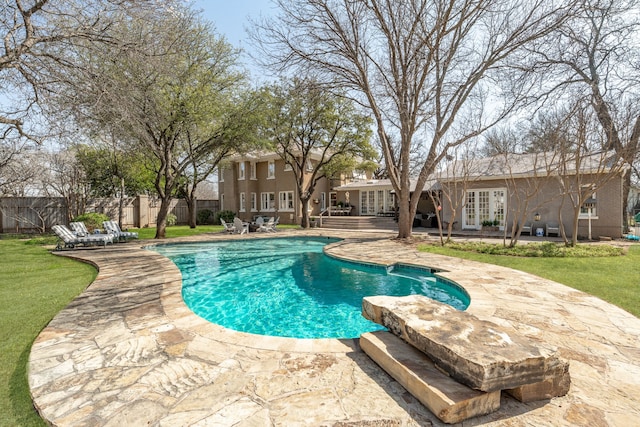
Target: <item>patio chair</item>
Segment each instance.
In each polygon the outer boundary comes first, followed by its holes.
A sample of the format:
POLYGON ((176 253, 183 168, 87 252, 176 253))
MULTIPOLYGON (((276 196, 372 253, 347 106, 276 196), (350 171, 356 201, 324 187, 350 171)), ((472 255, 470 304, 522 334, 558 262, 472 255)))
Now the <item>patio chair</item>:
POLYGON ((522 226, 521 233, 521 234, 528 233, 529 236, 533 235, 532 234, 532 223, 530 222, 524 222, 526 223, 522 226))
POLYGON ((263 232, 275 232, 274 228, 275 220, 272 216, 267 222, 260 225, 258 229, 258 231, 263 232))
POLYGON ((82 237, 91 234, 86 227, 86 225, 82 222, 71 222, 70 221, 69 226, 75 235, 82 237))
POLYGON ((89 246, 93 244, 100 244, 106 247, 107 243, 113 243, 113 236, 106 234, 88 234, 84 236, 78 236, 72 231, 64 225, 54 225, 51 230, 57 235, 60 240, 56 248, 58 250, 65 248, 74 248, 79 245, 89 246))
POLYGON ((235 233, 242 234, 248 233, 249 231, 249 225, 248 223, 244 223, 240 218, 236 217, 235 216, 233 225, 235 229, 235 233))
POLYGON ((270 231, 272 232, 276 232, 277 230, 276 228, 279 223, 280 219, 280 216, 276 217, 270 231))
POLYGON ((84 222, 70 222, 70 226, 72 230, 76 235, 80 237, 93 236, 103 236, 114 235, 109 232, 105 233, 101 233, 101 231, 97 229, 92 233, 89 232, 84 222))
POLYGON ((221 224, 223 225, 224 229, 227 233, 232 233, 236 231, 234 224, 230 223, 226 223, 223 218, 220 218, 221 224))
POLYGON ((548 223, 546 227, 546 234, 548 238, 549 236, 549 234, 554 234, 557 236, 559 236, 559 227, 558 223, 548 223))
POLYGON ((111 220, 109 221, 104 221, 103 226, 105 230, 108 234, 112 234, 119 242, 122 241, 126 242, 128 238, 129 239, 138 239, 138 233, 136 232, 122 231, 119 225, 116 221, 111 220))

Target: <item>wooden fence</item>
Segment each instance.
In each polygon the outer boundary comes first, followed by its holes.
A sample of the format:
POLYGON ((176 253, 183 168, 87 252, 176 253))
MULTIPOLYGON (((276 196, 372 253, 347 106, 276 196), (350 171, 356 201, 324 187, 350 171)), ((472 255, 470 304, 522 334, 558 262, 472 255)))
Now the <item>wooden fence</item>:
MULTIPOLYGON (((54 224, 68 224, 68 210, 64 198, 58 197, 7 197, 0 199, 0 233, 36 233, 48 231, 54 224)), ((129 199, 124 207, 122 222, 123 227, 155 227, 160 204, 159 200, 146 196, 140 196, 129 199)), ((93 199, 87 205, 86 212, 92 212, 103 213, 116 221, 118 217, 118 199, 93 199)), ((171 202, 170 213, 176 215, 178 224, 188 224, 188 210, 186 202, 181 199, 176 199, 171 202)), ((198 200, 196 211, 207 209, 215 213, 219 210, 219 200, 198 200)))

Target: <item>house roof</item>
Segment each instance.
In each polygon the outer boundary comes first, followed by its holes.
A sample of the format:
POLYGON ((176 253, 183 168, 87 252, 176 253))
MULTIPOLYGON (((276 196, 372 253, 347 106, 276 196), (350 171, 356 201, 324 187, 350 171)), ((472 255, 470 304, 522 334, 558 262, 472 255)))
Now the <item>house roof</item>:
MULTIPOLYGON (((394 190, 390 180, 391 179, 368 179, 370 180, 355 181, 333 188, 337 191, 368 190, 394 190)), ((433 179, 428 179, 422 191, 426 191, 439 189, 439 184, 437 180, 433 179)), ((414 193, 417 180, 411 178, 410 183, 410 191, 414 193)))
MULTIPOLYGON (((486 158, 455 160, 442 172, 437 175, 441 181, 452 181, 465 179, 486 180, 501 179, 519 177, 549 176, 562 174, 567 175, 576 174, 576 157, 568 158, 555 152, 545 152, 541 153, 512 153, 502 154, 486 158)), ((592 153, 579 159, 579 169, 581 173, 600 173, 611 170, 617 166, 621 167, 617 157, 613 151, 592 153)))

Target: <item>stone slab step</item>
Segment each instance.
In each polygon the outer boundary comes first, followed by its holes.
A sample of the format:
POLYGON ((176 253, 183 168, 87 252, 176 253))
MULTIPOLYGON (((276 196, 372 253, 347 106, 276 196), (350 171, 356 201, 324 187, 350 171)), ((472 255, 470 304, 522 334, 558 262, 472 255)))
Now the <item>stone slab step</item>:
POLYGON ((561 389, 546 391, 557 396, 567 392, 569 382, 568 363, 557 358, 555 349, 534 345, 526 339, 491 322, 482 320, 469 313, 457 310, 447 305, 419 295, 412 295, 404 297, 376 296, 363 298, 363 316, 386 327, 391 332, 424 353, 453 378, 474 389, 485 391, 513 389, 526 385, 541 383, 561 385, 561 389), (559 373, 566 377, 556 381, 551 378, 559 373))
POLYGON ((441 372, 427 356, 399 338, 386 331, 364 333, 360 338, 360 345, 363 351, 441 420, 446 423, 458 423, 472 417, 486 414, 496 411, 500 406, 500 391, 496 391, 487 393, 475 390, 463 385, 441 372))

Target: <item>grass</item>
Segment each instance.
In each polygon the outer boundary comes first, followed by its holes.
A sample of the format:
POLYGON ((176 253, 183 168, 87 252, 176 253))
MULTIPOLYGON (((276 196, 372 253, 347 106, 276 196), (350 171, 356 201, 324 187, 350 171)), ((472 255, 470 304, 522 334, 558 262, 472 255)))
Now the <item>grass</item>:
POLYGON ((0 426, 44 426, 45 424, 33 408, 26 376, 28 359, 32 343, 38 334, 56 314, 93 281, 97 271, 90 265, 51 255, 46 248, 38 245, 27 244, 24 240, 3 240, 0 245, 0 426))
MULTIPOLYGON (((423 244, 417 248, 422 251, 446 255, 513 268, 546 278, 593 295, 624 309, 635 316, 640 317, 640 252, 640 245, 632 245, 624 255, 616 256, 617 248, 611 256, 603 256, 602 251, 612 246, 604 245, 579 245, 577 254, 545 256, 539 255, 530 257, 478 252, 476 244, 452 247, 423 244)), ((553 250, 545 249, 540 252, 554 252, 553 250)))

